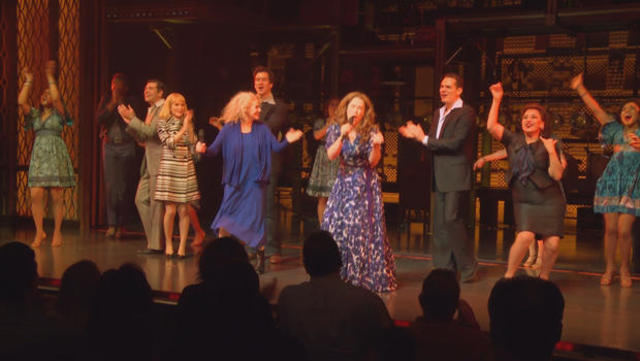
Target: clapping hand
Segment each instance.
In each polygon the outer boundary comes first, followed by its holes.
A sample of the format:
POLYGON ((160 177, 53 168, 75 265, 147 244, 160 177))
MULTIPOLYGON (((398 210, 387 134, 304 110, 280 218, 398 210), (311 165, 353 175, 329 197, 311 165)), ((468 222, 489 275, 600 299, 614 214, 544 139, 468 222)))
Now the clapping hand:
POLYGON ((297 130, 292 128, 290 128, 285 135, 285 137, 288 143, 293 143, 299 140, 303 136, 303 132, 301 130, 297 130))
POLYGON ((195 146, 195 150, 197 153, 204 154, 206 151, 207 147, 205 143, 203 142, 198 141, 195 146))
POLYGON ((405 125, 400 127, 399 131, 401 135, 407 138, 412 138, 418 141, 423 141, 425 134, 421 126, 412 122, 413 121, 408 121, 405 125))
POLYGON ((134 117, 136 116, 134 110, 130 105, 126 105, 122 104, 117 107, 117 110, 121 117, 125 122, 125 123, 129 124, 134 117))
POLYGON ((635 150, 640 151, 640 137, 635 134, 636 133, 630 132, 628 134, 629 145, 635 149, 635 150))
POLYGON ((384 143, 384 138, 381 132, 379 130, 375 132, 371 138, 372 141, 374 145, 380 145, 384 143))

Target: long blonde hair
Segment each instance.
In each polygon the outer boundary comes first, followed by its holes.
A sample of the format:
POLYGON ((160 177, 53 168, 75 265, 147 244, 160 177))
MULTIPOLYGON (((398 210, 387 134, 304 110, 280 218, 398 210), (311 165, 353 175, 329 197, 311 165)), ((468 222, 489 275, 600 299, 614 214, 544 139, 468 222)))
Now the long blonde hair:
POLYGON ((167 96, 163 105, 158 114, 158 117, 162 119, 168 119, 172 116, 171 111, 171 105, 177 101, 181 100, 185 102, 185 110, 188 109, 185 97, 179 93, 172 93, 167 96))
POLYGON ((376 129, 375 117, 375 113, 372 102, 368 96, 361 92, 352 92, 343 97, 339 104, 335 114, 335 119, 338 124, 342 125, 348 122, 347 115, 347 110, 348 104, 355 98, 361 98, 365 104, 365 113, 362 120, 355 127, 357 133, 361 136, 364 141, 368 141, 373 130, 376 129))
POLYGON ((233 122, 231 123, 236 123, 241 120, 245 119, 249 117, 249 109, 253 102, 257 102, 258 100, 257 96, 254 93, 246 91, 242 91, 235 94, 225 106, 222 111, 220 118, 224 123, 233 122))

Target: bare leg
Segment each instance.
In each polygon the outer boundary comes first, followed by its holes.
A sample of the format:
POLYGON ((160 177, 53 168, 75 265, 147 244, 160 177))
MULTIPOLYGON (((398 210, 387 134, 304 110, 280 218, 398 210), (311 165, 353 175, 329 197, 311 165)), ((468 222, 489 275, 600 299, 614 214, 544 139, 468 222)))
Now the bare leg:
POLYGON ((542 279, 548 280, 551 271, 554 265, 558 255, 559 236, 551 236, 544 239, 544 254, 542 258, 541 270, 539 277, 542 279))
POLYGON ((318 199, 317 210, 319 223, 322 224, 322 223, 324 212, 325 211, 328 199, 327 197, 318 197, 318 199))
POLYGON ((541 268, 543 256, 544 256, 544 241, 542 240, 537 240, 538 253, 536 261, 533 265, 532 267, 533 269, 537 269, 541 268))
POLYGON ((63 242, 61 231, 61 227, 62 223, 64 210, 63 205, 63 189, 58 187, 54 188, 50 188, 50 192, 52 199, 52 203, 54 215, 54 231, 52 241, 52 246, 57 247, 61 246, 63 242))
POLYGON ((621 262, 620 269, 620 279, 622 287, 631 287, 632 283, 629 265, 631 255, 631 251, 633 242, 631 233, 633 224, 635 220, 635 216, 630 214, 620 214, 618 218, 618 240, 620 251, 621 262))
POLYGON ((604 213, 605 228, 604 241, 606 268, 605 272, 601 278, 601 285, 610 285, 615 272, 615 258, 618 239, 618 213, 604 213))
POLYGON ((189 213, 191 212, 188 210, 193 209, 188 204, 184 203, 185 204, 178 204, 177 206, 179 218, 179 225, 180 241, 178 251, 178 256, 186 256, 186 244, 189 230, 190 218, 189 213))
POLYGON ((536 242, 533 242, 529 245, 528 250, 528 254, 529 254, 527 259, 522 266, 527 267, 531 267, 536 262, 537 252, 537 246, 536 242))
POLYGON ((176 204, 167 202, 165 204, 164 224, 165 240, 165 255, 173 255, 174 252, 173 247, 172 239, 173 233, 174 220, 176 212, 176 204))
POLYGON ((46 235, 43 229, 44 205, 44 188, 40 187, 31 187, 30 189, 32 205, 32 214, 34 222, 36 229, 36 233, 33 242, 31 246, 34 248, 38 248, 46 237, 46 235))
POLYGON ((194 237, 193 241, 191 245, 192 247, 196 247, 202 245, 203 240, 205 236, 205 231, 201 227, 196 210, 191 205, 187 205, 190 221, 193 226, 194 230, 194 237))
POLYGON ((507 278, 512 278, 517 270, 518 266, 522 260, 530 244, 535 241, 535 234, 527 231, 523 231, 518 233, 514 242, 510 249, 508 261, 508 267, 504 277, 507 278))

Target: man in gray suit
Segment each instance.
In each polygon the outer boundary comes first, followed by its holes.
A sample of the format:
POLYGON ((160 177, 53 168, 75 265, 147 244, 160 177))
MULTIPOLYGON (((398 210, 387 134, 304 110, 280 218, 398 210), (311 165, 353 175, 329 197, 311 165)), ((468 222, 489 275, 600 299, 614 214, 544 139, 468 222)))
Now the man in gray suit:
POLYGON ((466 222, 469 212, 469 196, 473 181, 472 167, 474 155, 475 114, 474 109, 462 101, 463 81, 459 75, 447 72, 442 79, 439 92, 443 106, 435 111, 433 121, 428 136, 420 126, 410 121, 399 129, 401 135, 418 141, 431 151, 433 162, 433 188, 435 201, 433 210, 434 214, 433 260, 435 268, 449 268, 460 273, 462 282, 473 282, 476 277, 477 267, 472 240, 469 236, 466 222))
POLYGON ((163 254, 163 223, 164 203, 154 200, 153 196, 156 188, 156 178, 162 154, 162 145, 157 135, 157 125, 159 118, 160 109, 164 103, 164 97, 165 87, 162 81, 155 79, 147 80, 144 90, 144 99, 149 105, 145 121, 137 118, 134 110, 129 106, 119 106, 118 111, 124 121, 128 124, 127 131, 135 135, 137 139, 145 144, 145 156, 142 163, 140 179, 135 198, 135 202, 144 228, 147 241, 147 248, 139 252, 143 254, 163 254))

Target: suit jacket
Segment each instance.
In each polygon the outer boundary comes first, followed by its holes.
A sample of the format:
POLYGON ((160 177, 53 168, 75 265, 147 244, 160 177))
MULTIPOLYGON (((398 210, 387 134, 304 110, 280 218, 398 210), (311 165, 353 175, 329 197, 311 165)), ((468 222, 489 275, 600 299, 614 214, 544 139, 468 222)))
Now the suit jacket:
POLYGON ((472 189, 473 179, 472 165, 475 157, 474 136, 476 131, 475 112, 469 105, 463 104, 462 108, 453 109, 446 117, 442 126, 440 139, 436 139, 436 132, 440 114, 439 109, 435 111, 426 148, 431 150, 433 169, 433 190, 440 192, 465 191, 472 189))
POLYGON ((277 139, 279 132, 286 133, 287 129, 289 125, 287 115, 287 105, 279 100, 276 100, 276 105, 266 102, 261 103, 261 111, 259 120, 267 125, 277 139))
POLYGON ((158 170, 162 154, 162 144, 158 136, 157 130, 159 119, 159 110, 157 110, 150 124, 146 125, 144 121, 136 117, 132 119, 127 128, 127 131, 133 134, 140 141, 145 143, 145 156, 141 165, 140 173, 142 177, 148 171, 150 176, 155 176, 158 174, 158 170))

